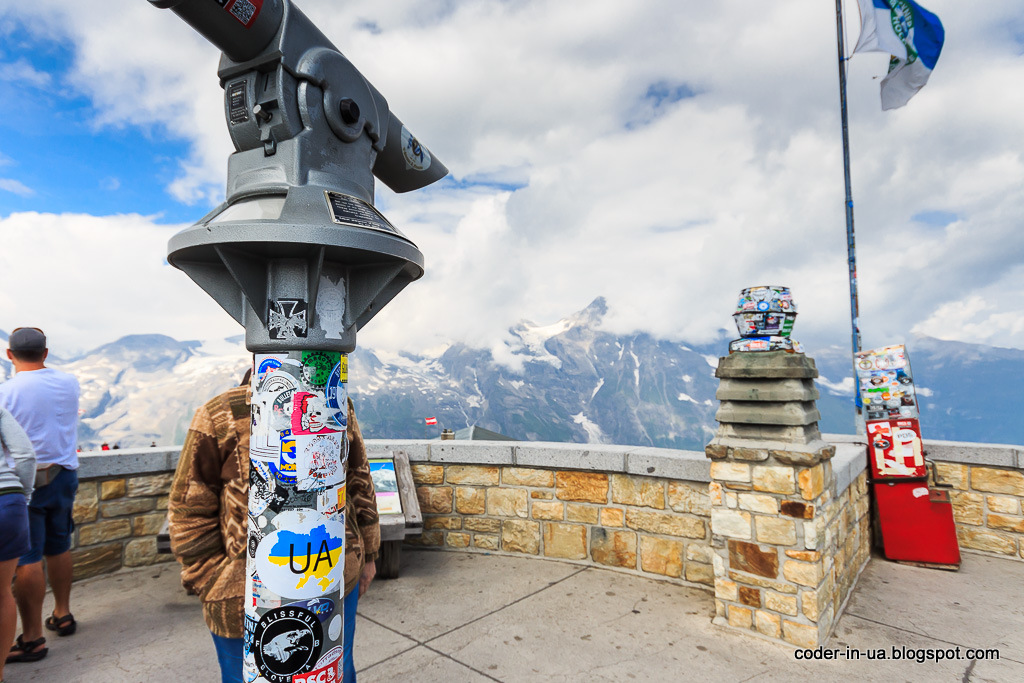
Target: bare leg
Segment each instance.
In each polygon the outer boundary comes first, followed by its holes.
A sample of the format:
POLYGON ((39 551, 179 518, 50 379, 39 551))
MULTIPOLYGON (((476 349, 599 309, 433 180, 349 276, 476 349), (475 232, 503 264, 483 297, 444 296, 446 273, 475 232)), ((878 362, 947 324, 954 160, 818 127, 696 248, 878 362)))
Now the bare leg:
POLYGON ((13 645, 17 626, 17 613, 16 604, 10 587, 14 577, 17 558, 0 562, 0 650, 3 654, 0 658, 0 681, 2 681, 6 655, 13 645))
POLYGON ((15 574, 14 595, 22 622, 24 641, 32 641, 42 637, 42 611, 46 585, 41 562, 18 566, 15 574))
POLYGON ((73 570, 73 565, 70 550, 60 554, 46 557, 46 567, 49 584, 54 596, 55 606, 53 614, 57 618, 62 617, 70 613, 70 598, 73 570))

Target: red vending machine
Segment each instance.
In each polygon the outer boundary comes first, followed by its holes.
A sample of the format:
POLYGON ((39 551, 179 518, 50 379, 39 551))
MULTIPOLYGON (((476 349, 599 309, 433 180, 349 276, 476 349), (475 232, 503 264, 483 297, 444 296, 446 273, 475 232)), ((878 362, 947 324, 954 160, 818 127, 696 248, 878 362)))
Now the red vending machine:
POLYGON ((948 489, 929 487, 919 421, 919 413, 909 361, 905 348, 898 345, 858 353, 855 357, 859 390, 865 414, 872 488, 881 529, 885 555, 888 559, 955 569, 959 567, 960 555, 948 489))

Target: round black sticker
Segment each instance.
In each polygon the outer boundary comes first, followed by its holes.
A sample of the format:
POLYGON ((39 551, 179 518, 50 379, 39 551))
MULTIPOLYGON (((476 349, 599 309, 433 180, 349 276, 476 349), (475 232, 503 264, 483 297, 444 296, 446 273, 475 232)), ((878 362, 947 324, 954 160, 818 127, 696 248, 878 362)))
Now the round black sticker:
POLYGON ((253 653, 257 669, 263 677, 272 683, 291 683, 293 675, 311 671, 316 664, 323 639, 323 631, 319 618, 312 612, 301 607, 289 606, 272 609, 263 615, 256 626, 253 638, 253 653))
POLYGON ((250 532, 248 539, 248 550, 250 557, 255 557, 258 546, 261 539, 255 534, 250 532))

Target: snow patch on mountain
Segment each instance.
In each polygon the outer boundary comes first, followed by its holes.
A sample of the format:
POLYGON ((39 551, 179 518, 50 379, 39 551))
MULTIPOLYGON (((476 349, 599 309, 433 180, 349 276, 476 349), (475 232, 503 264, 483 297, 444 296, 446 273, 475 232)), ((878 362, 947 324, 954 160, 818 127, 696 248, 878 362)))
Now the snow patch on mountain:
MULTIPOLYGON (((707 367, 716 368, 726 342, 690 346, 638 332, 622 335, 602 331, 601 322, 608 307, 601 298, 580 312, 551 325, 523 323, 511 329, 504 343, 490 348, 475 348, 459 343, 446 344, 430 354, 380 353, 362 347, 349 356, 349 391, 355 402, 366 438, 424 438, 438 435, 440 426, 456 430, 474 424, 518 439, 702 449, 715 432, 718 381, 707 367), (425 417, 438 417, 438 428, 424 426, 425 417)), ((124 447, 181 444, 195 408, 237 382, 252 360, 240 336, 220 340, 180 342, 161 335, 133 335, 66 361, 53 354, 48 365, 76 374, 82 386, 80 442, 87 449, 104 441, 124 447)), ((929 399, 922 409, 922 427, 926 438, 1024 444, 1024 424, 1018 418, 1020 395, 1016 380, 1024 371, 1024 352, 922 338, 908 343, 920 397, 929 399), (965 401, 963 396, 984 396, 985 402, 965 401)), ((821 431, 854 433, 849 349, 831 347, 811 352, 819 370, 821 431)), ((0 358, 0 379, 10 376, 10 364, 0 358)))
POLYGON ((587 435, 587 443, 604 443, 605 441, 603 433, 599 426, 590 420, 583 412, 572 416, 573 422, 583 427, 587 435))

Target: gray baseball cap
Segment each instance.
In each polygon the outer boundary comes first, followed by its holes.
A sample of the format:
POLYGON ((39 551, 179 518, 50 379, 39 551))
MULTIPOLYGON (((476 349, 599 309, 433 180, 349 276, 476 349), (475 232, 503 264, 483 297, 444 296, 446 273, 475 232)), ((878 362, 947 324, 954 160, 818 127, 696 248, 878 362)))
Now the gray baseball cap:
POLYGON ((41 351, 47 348, 45 334, 37 328, 25 327, 15 329, 10 335, 9 340, 9 349, 13 351, 41 351))

